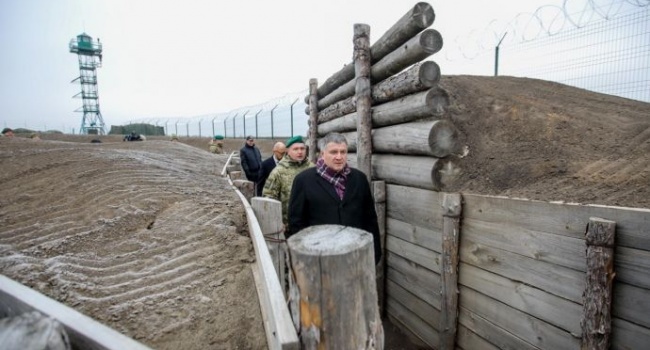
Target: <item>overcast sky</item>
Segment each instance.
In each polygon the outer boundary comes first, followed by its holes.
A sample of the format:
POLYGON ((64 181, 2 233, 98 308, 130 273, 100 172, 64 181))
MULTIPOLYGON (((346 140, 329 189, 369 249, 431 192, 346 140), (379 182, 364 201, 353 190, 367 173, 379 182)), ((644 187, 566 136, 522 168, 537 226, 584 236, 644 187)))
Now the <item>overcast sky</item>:
MULTIPOLYGON (((83 31, 103 43, 103 66, 97 70, 101 112, 107 127, 149 117, 184 117, 225 112, 249 105, 260 104, 278 97, 307 89, 310 77, 322 82, 352 59, 352 35, 355 22, 371 25, 371 44, 378 38, 414 5, 417 1, 347 0, 250 0, 246 1, 194 0, 173 1, 153 0, 0 0, 0 126, 25 127, 39 130, 79 128, 82 114, 73 112, 81 106, 81 100, 71 98, 80 91, 79 85, 69 83, 79 75, 77 56, 69 52, 68 43, 83 31)), ((437 18, 431 27, 440 31, 445 42, 444 50, 430 58, 440 64, 443 74, 475 73, 476 69, 446 59, 445 51, 452 48, 455 39, 477 29, 484 28, 494 19, 506 21, 523 12, 531 12, 543 5, 562 5, 562 0, 453 0, 430 0, 437 18)), ((491 75, 492 67, 485 67, 484 75, 491 75)))

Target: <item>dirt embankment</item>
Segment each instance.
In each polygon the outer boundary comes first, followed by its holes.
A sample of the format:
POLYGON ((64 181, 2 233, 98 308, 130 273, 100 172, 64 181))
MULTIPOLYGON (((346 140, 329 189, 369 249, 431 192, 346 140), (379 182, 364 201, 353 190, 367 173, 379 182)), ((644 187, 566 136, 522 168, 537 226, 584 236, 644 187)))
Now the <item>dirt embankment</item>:
POLYGON ((0 139, 0 180, 2 184, 0 202, 0 272, 156 349, 262 349, 267 346, 251 270, 255 255, 247 231, 244 209, 227 181, 217 176, 227 157, 203 152, 184 144, 165 141, 130 142, 110 142, 110 137, 100 144, 47 141, 35 142, 28 139, 16 138, 12 140, 0 139))
POLYGON ((470 151, 468 156, 459 162, 462 172, 456 182, 444 190, 528 198, 532 199, 649 208, 650 204, 650 103, 646 103, 592 92, 542 80, 506 77, 446 76, 440 84, 451 94, 451 105, 447 115, 467 138, 470 151))

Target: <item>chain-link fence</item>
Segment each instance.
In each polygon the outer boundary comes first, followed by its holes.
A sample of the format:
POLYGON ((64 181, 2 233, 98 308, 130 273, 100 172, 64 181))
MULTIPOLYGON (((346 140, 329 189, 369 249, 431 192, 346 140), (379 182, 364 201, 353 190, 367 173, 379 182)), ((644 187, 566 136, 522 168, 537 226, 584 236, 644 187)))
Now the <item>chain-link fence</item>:
POLYGON ((305 91, 289 94, 260 104, 238 108, 229 112, 203 115, 191 117, 165 118, 148 118, 135 120, 130 123, 147 123, 162 127, 167 135, 175 134, 181 136, 204 136, 221 135, 227 138, 243 138, 247 135, 252 135, 256 138, 285 138, 297 135, 306 136, 308 128, 307 122, 309 118, 305 113, 306 104, 303 99, 307 92, 305 91))

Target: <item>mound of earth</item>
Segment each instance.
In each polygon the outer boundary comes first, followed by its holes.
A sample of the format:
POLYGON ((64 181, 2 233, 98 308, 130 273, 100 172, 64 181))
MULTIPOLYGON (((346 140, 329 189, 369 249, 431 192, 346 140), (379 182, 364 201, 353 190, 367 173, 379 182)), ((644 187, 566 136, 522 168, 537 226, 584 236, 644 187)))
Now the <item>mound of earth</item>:
POLYGON ((266 339, 251 269, 255 257, 246 224, 244 207, 228 182, 218 175, 228 155, 214 155, 184 144, 165 141, 128 142, 112 142, 109 136, 101 143, 76 143, 44 140, 39 142, 18 137, 0 140, 0 271, 7 276, 67 305, 155 349, 266 349, 266 339))
POLYGON ((552 82, 524 78, 506 77, 444 76, 440 85, 450 93, 451 103, 447 115, 467 139, 469 154, 458 161, 463 172, 443 190, 544 200, 648 208, 650 204, 650 104, 633 100, 596 93, 552 82))

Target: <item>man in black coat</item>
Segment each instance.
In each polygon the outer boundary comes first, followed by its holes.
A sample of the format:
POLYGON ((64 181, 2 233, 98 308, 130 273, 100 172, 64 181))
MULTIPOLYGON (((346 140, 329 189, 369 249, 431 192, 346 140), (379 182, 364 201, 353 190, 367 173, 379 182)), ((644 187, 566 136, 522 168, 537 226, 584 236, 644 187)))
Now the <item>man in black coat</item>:
POLYGON ((289 226, 287 234, 287 238, 305 228, 313 225, 334 224, 353 227, 364 230, 372 234, 375 254, 375 263, 378 263, 381 256, 381 249, 377 216, 369 183, 365 175, 359 170, 349 167, 347 163, 347 141, 343 135, 336 133, 332 133, 319 140, 320 157, 315 167, 303 171, 295 177, 292 187, 288 211, 289 226))
POLYGON ((261 169, 257 185, 257 196, 262 196, 263 189, 267 179, 272 170, 276 167, 277 163, 282 159, 286 151, 286 145, 282 142, 278 142, 274 144, 273 150, 273 155, 262 162, 261 169))
POLYGON ((242 169, 243 169, 247 179, 248 180, 254 183, 257 183, 262 162, 260 150, 255 146, 254 138, 250 135, 246 137, 246 142, 244 146, 240 150, 240 161, 242 169))

